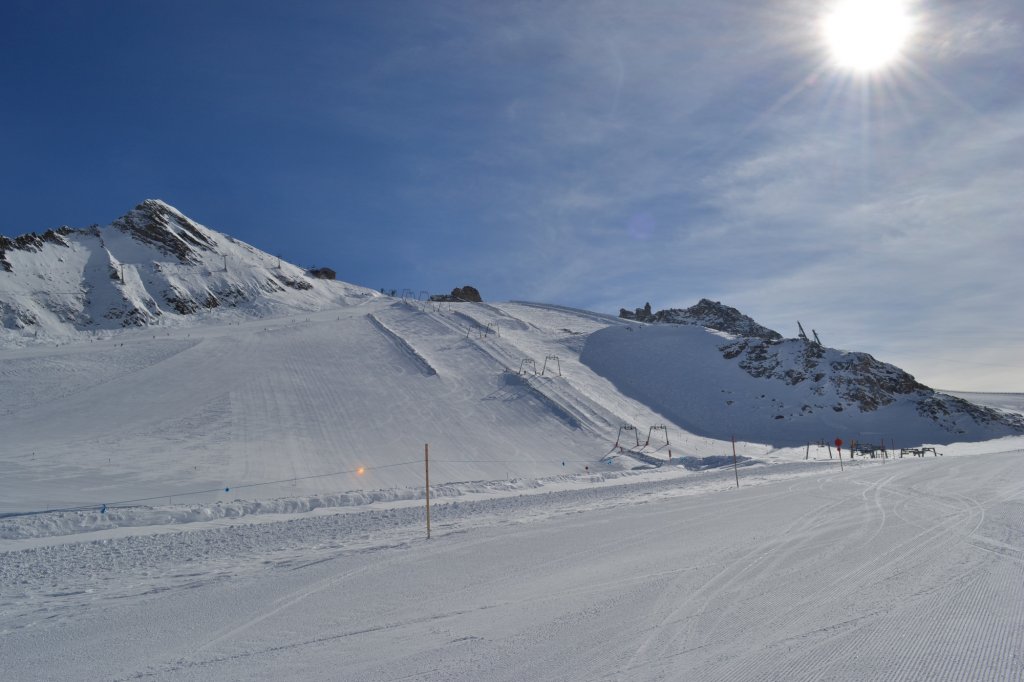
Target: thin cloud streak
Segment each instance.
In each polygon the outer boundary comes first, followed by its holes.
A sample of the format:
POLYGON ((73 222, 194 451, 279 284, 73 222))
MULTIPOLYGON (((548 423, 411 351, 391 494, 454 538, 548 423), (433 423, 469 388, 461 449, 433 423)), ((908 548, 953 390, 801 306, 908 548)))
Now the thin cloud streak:
MULTIPOLYGON (((859 84, 836 85, 807 57, 807 75, 772 100, 750 101, 741 86, 764 68, 743 54, 716 60, 713 72, 697 69, 693 83, 682 77, 671 87, 663 87, 656 38, 643 56, 620 51, 626 82, 616 84, 599 48, 622 34, 594 24, 570 31, 572 67, 582 73, 590 61, 599 64, 587 82, 604 82, 624 102, 636 91, 655 104, 641 112, 573 112, 572 116, 544 117, 537 144, 547 158, 573 159, 576 163, 555 165, 537 176, 523 238, 537 271, 526 296, 615 310, 653 300, 656 306, 689 305, 702 295, 718 296, 769 324, 790 327, 798 317, 815 318, 835 345, 913 359, 936 358, 921 374, 953 388, 1024 389, 1024 375, 1001 349, 992 347, 988 329, 998 325, 1009 338, 1024 332, 1024 316, 1012 314, 1023 281, 1017 263, 1023 252, 1017 218, 1024 213, 1019 151, 1024 133, 1020 106, 982 112, 948 105, 958 86, 948 72, 941 90, 909 72, 905 82, 887 82, 867 99, 859 84), (656 226, 643 242, 628 230, 631 217, 648 214, 656 226), (951 341, 963 348, 960 368, 940 360, 951 341), (1002 374, 984 370, 976 357, 1008 367, 1002 374), (733 134, 745 137, 743 145, 731 144, 733 134)), ((561 94, 567 108, 584 97, 571 87, 561 94)), ((533 104, 536 111, 559 110, 551 100, 533 104)), ((1017 30, 1003 19, 993 24, 1005 35, 1017 30)), ((779 58, 781 73, 794 73, 784 56, 779 58)), ((959 50, 969 50, 973 39, 961 41, 959 50)), ((751 33, 751 52, 761 46, 751 33)), ((742 35, 743 24, 730 27, 742 35)))

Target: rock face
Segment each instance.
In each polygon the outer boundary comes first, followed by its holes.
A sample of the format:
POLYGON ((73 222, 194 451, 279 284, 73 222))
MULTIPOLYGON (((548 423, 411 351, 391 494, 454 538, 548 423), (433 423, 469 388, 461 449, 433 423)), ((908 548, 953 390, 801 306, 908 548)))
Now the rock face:
POLYGON ((758 324, 751 318, 732 307, 704 298, 695 305, 686 309, 667 309, 652 313, 650 303, 632 313, 625 309, 620 309, 619 316, 624 319, 636 320, 641 322, 697 325, 747 338, 757 338, 769 341, 776 341, 782 339, 782 334, 758 324))
POLYGON ((826 407, 837 413, 852 409, 862 413, 870 413, 901 402, 909 403, 918 415, 936 422, 952 435, 967 433, 964 422, 982 426, 1004 426, 1016 432, 1024 432, 1024 417, 976 405, 960 398, 938 392, 918 382, 912 375, 893 365, 879 361, 867 353, 838 351, 805 339, 790 339, 771 341, 755 338, 742 338, 718 347, 725 359, 735 360, 740 368, 752 377, 776 381, 808 394, 802 409, 807 414, 826 407))
POLYGON ((195 264, 201 260, 196 251, 212 252, 216 246, 216 241, 205 229, 201 228, 176 210, 161 201, 149 199, 139 204, 129 213, 114 221, 110 227, 124 232, 139 242, 152 245, 162 252, 177 258, 180 263, 195 264))
POLYGON ((0 235, 0 269, 10 273, 13 269, 11 263, 6 259, 7 252, 16 250, 34 252, 39 252, 46 243, 69 247, 68 243, 63 237, 76 231, 66 227, 62 227, 57 230, 47 230, 42 235, 38 235, 33 232, 21 235, 13 239, 0 235))
POLYGON ((319 268, 312 268, 307 271, 308 275, 314 278, 328 280, 336 280, 336 273, 333 269, 326 267, 321 267, 319 268))
MULTIPOLYGON (((743 338, 718 347, 725 359, 736 360, 739 367, 752 377, 779 381, 791 386, 808 384, 812 395, 824 395, 823 384, 829 384, 832 390, 844 403, 851 404, 862 411, 871 411, 894 402, 897 397, 931 390, 915 380, 913 376, 894 366, 880 361, 865 353, 842 353, 801 339, 793 339, 770 342, 757 338, 743 338)), ((836 411, 843 410, 842 403, 837 403, 836 411)))
POLYGON ((461 287, 457 287, 452 290, 451 294, 445 295, 432 295, 429 300, 435 301, 466 302, 482 302, 481 296, 478 290, 474 287, 468 285, 461 287))

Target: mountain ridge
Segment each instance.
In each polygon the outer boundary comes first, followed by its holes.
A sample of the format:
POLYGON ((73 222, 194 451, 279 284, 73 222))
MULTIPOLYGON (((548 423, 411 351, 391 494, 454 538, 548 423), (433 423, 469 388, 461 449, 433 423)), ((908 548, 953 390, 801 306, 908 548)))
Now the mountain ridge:
MULTIPOLYGON (((488 304, 460 303, 447 319, 439 304, 402 302, 341 281, 319 279, 252 246, 202 225, 160 200, 146 200, 106 227, 64 228, 2 240, 5 267, 0 272, 0 346, 81 340, 127 328, 167 327, 291 316, 300 311, 340 310, 373 301, 397 317, 387 322, 376 313, 360 320, 376 320, 392 331, 394 321, 409 328, 408 337, 392 333, 403 356, 423 359, 408 370, 436 378, 439 356, 421 353, 416 345, 435 341, 421 335, 453 334, 463 346, 517 337, 523 349, 507 350, 502 361, 523 373, 537 330, 488 304), (433 325, 420 326, 420 316, 437 317, 433 325)), ((750 427, 742 436, 756 442, 791 445, 831 424, 846 431, 927 433, 933 442, 1024 433, 1024 419, 934 391, 904 371, 868 355, 828 348, 807 339, 786 339, 734 308, 703 298, 693 307, 652 313, 649 305, 616 318, 540 305, 541 318, 587 319, 591 330, 579 335, 563 321, 549 333, 566 336, 556 344, 612 382, 620 393, 655 410, 677 425, 724 440, 731 436, 721 420, 736 419, 750 427), (898 418, 932 427, 898 431, 898 418)), ((537 358, 557 358, 558 349, 549 346, 537 358)), ((380 349, 367 345, 355 348, 370 357, 380 349)), ((586 404, 589 398, 569 391, 570 400, 586 404)), ((598 422, 612 424, 616 418, 605 414, 598 422)), ((460 364, 449 371, 460 376, 465 371, 460 364)))
POLYGON ((362 287, 311 276, 298 266, 282 261, 250 245, 206 227, 161 200, 147 199, 105 227, 72 228, 65 226, 38 234, 30 232, 13 238, 0 237, 0 328, 8 343, 66 339, 81 333, 138 326, 176 324, 186 318, 232 308, 237 314, 259 316, 269 312, 308 311, 378 295, 362 287))
POLYGON ((619 318, 649 323, 688 324, 701 326, 749 338, 759 338, 770 341, 777 341, 783 338, 781 334, 760 324, 735 308, 703 297, 697 304, 685 309, 673 308, 652 312, 650 303, 631 312, 624 308, 620 309, 619 318))

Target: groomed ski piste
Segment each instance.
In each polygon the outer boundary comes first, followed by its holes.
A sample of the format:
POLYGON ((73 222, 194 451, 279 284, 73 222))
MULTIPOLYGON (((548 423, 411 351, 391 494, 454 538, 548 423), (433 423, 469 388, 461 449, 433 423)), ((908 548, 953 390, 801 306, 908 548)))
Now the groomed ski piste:
MULTIPOLYGON (((0 660, 9 679, 295 679, 310 676, 344 680, 1024 679, 1024 437, 940 444, 926 431, 900 434, 907 446, 932 446, 941 456, 843 459, 826 446, 776 447, 748 440, 732 441, 699 435, 663 401, 644 394, 660 384, 633 352, 639 335, 678 335, 692 352, 698 330, 660 330, 596 313, 534 303, 446 303, 397 299, 364 292, 332 307, 321 300, 286 314, 223 311, 216 320, 96 333, 4 350, 0 402, 0 660), (430 458, 432 538, 425 537, 424 445, 430 458)), ((698 415, 709 433, 744 432, 744 416, 710 408, 698 415)), ((971 401, 1020 412, 1020 395, 963 395, 971 401)), ((699 396, 746 390, 745 377, 725 385, 691 387, 699 396)), ((846 423, 819 438, 857 438, 846 423)))

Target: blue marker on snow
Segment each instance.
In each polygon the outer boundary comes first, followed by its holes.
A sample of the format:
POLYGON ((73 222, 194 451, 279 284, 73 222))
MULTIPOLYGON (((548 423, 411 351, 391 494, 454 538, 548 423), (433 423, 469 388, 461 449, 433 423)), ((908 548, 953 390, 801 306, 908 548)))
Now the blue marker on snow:
POLYGON ((228 487, 224 488, 225 492, 229 492, 230 488, 228 487))
POLYGON ((105 513, 107 509, 107 505, 105 504, 103 504, 100 511, 101 513, 105 513))

